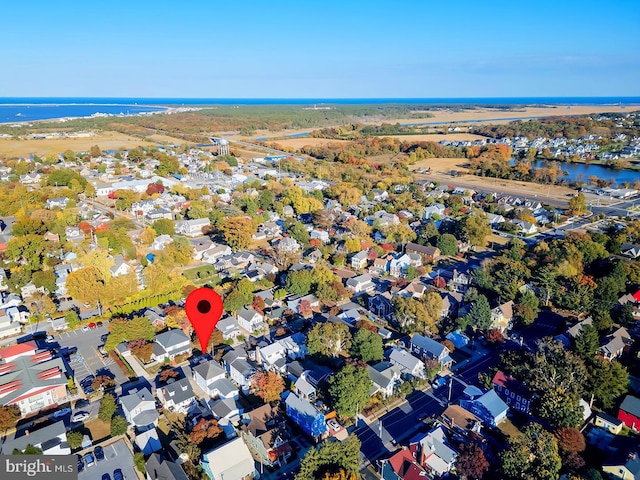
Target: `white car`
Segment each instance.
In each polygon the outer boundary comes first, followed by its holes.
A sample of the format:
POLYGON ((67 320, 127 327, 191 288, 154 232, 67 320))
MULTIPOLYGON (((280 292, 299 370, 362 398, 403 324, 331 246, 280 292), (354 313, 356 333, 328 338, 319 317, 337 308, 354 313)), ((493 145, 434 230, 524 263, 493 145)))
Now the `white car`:
POLYGON ((89 327, 87 325, 83 325, 82 330, 83 331, 85 332, 89 331, 89 327))
POLYGON ((71 421, 76 422, 81 422, 89 418, 89 414, 90 413, 81 411, 76 413, 71 417, 71 421))
POLYGON ((333 421, 332 419, 327 421, 327 425, 334 431, 336 432, 340 429, 340 425, 334 420, 333 421))

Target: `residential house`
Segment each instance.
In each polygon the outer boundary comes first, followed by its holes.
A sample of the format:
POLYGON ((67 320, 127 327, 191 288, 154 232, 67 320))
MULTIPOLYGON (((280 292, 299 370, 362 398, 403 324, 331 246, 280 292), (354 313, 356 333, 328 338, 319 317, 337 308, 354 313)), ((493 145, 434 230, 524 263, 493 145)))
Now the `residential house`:
POLYGON ((287 355, 286 348, 279 342, 277 341, 268 345, 266 342, 260 342, 256 348, 256 362, 262 365, 264 370, 282 373, 286 372, 287 355))
POLYGON ((351 256, 351 264, 352 268, 358 270, 362 269, 366 267, 368 262, 368 250, 363 250, 351 256))
POLYGON ((291 455, 292 449, 289 443, 289 434, 285 419, 279 412, 277 407, 273 407, 268 403, 243 415, 240 430, 240 434, 252 453, 255 460, 262 465, 273 467, 283 466, 291 455))
POLYGON ((237 321, 239 326, 243 329, 251 334, 257 331, 264 329, 265 325, 263 316, 252 308, 244 308, 237 313, 237 321))
POLYGON ((308 435, 316 439, 322 437, 327 431, 327 427, 324 414, 315 408, 310 402, 299 397, 294 393, 289 393, 285 401, 286 411, 287 416, 303 430, 308 435))
POLYGON ((301 250, 301 246, 299 242, 298 242, 292 237, 287 236, 272 244, 281 252, 286 253, 295 253, 301 250))
POLYGON ((175 222, 175 232, 189 237, 195 237, 202 236, 204 229, 210 228, 211 224, 210 220, 207 218, 199 218, 201 219, 184 220, 175 222))
POLYGON ((399 368, 401 376, 408 379, 415 378, 425 378, 426 374, 424 362, 423 362, 410 353, 403 349, 393 348, 388 355, 389 360, 391 363, 399 368))
POLYGON ((217 260, 223 257, 232 255, 232 250, 228 245, 212 244, 212 247, 208 249, 202 253, 202 261, 211 264, 216 264, 217 260))
POLYGON ((311 294, 306 295, 295 295, 287 298, 287 309, 289 309, 299 313, 300 311, 300 304, 303 302, 308 302, 310 309, 318 309, 320 306, 320 301, 315 295, 311 294))
POLYGON ((446 213, 446 209, 445 205, 439 203, 435 203, 424 208, 422 218, 425 222, 429 220, 435 215, 440 219, 444 217, 446 213))
POLYGON ((635 259, 640 257, 640 244, 623 243, 621 246, 621 254, 631 258, 635 259))
POLYGON ((620 327, 611 334, 604 338, 602 346, 600 348, 600 352, 606 360, 612 360, 620 357, 626 350, 628 351, 634 343, 632 337, 624 327, 620 327))
POLYGON ((180 329, 172 329, 155 336, 153 347, 152 359, 161 362, 167 359, 172 360, 179 355, 184 355, 191 356, 192 350, 189 337, 180 329))
POLYGON ((615 435, 619 435, 622 431, 624 425, 623 421, 616 418, 603 412, 598 412, 595 416, 594 421, 594 425, 603 429, 615 435))
POLYGON ((387 191, 381 189, 375 188, 371 190, 371 197, 374 202, 382 202, 388 199, 389 195, 387 191))
POLYGON ((492 384, 499 397, 511 408, 514 410, 527 415, 530 413, 532 397, 524 385, 515 378, 498 371, 493 378, 492 384))
POLYGON ((453 291, 461 293, 465 293, 469 286, 471 281, 470 275, 464 272, 461 272, 454 268, 451 279, 447 282, 447 286, 453 291))
POLYGON ((149 250, 153 251, 157 251, 164 250, 165 247, 173 242, 172 236, 164 234, 155 238, 149 248, 149 250))
POLYGON ((631 395, 627 395, 620 406, 617 418, 625 423, 626 426, 634 430, 640 430, 640 398, 631 395))
POLYGON ((427 246, 423 246, 412 242, 408 242, 405 247, 405 253, 414 253, 422 256, 423 262, 426 264, 430 264, 435 262, 440 257, 441 253, 439 247, 427 246))
POLYGON ((0 355, 3 359, 0 365, 0 405, 17 405, 23 416, 31 414, 66 401, 68 395, 67 390, 68 380, 70 376, 62 359, 53 357, 49 351, 36 352, 34 348, 36 344, 28 345, 26 351, 24 344, 17 344, 0 350, 0 355))
POLYGON ((506 222, 506 220, 504 216, 498 214, 488 213, 487 214, 489 224, 492 228, 496 228, 501 224, 506 222))
POLYGON ((240 386, 243 391, 248 392, 251 385, 252 378, 257 370, 257 367, 255 363, 249 359, 245 350, 241 348, 236 348, 226 353, 222 358, 223 364, 230 379, 238 385, 240 386))
POLYGON ((259 477, 255 467, 255 462, 247 446, 242 439, 238 437, 208 452, 204 453, 201 462, 203 468, 208 477, 212 480, 247 480, 259 477))
POLYGON ((472 386, 465 389, 466 398, 459 401, 461 406, 481 419, 486 424, 492 427, 495 427, 506 418, 508 411, 508 405, 500 399, 495 390, 490 390, 485 393, 472 386))
POLYGON ((430 338, 418 334, 414 334, 411 339, 410 344, 410 350, 417 358, 437 360, 441 367, 441 368, 449 368, 453 363, 453 359, 449 356, 450 352, 448 348, 442 344, 430 338))
POLYGON ((412 281, 408 284, 401 290, 396 293, 396 295, 405 298, 409 298, 418 299, 422 297, 427 291, 427 286, 423 284, 420 280, 417 279, 412 281))
POLYGON ((400 368, 390 362, 380 362, 367 368, 368 372, 373 384, 371 390, 371 396, 379 392, 383 398, 393 395, 395 389, 400 382, 400 368))
POLYGON ((314 264, 318 261, 323 257, 322 253, 319 249, 315 248, 314 248, 304 255, 304 257, 309 263, 314 264))
POLYGON ((80 228, 76 226, 66 226, 65 229, 65 236, 67 241, 74 242, 82 242, 85 238, 84 232, 80 228))
POLYGON ((53 198, 47 199, 45 204, 45 208, 50 210, 51 209, 56 208, 65 209, 69 201, 69 198, 65 197, 56 197, 58 198, 53 198))
POLYGON ((114 259, 114 265, 110 269, 111 274, 113 278, 121 276, 126 275, 133 272, 133 268, 127 263, 121 255, 117 255, 113 257, 114 259))
POLYGON ((378 258, 374 259, 372 265, 368 269, 369 273, 377 275, 383 275, 389 272, 389 259, 385 257, 386 258, 378 258))
POLYGON ((182 468, 179 463, 174 462, 167 459, 162 455, 157 453, 152 453, 145 464, 146 480, 189 480, 188 477, 182 468))
POLYGON ((610 455, 604 462, 602 466, 602 470, 608 477, 606 478, 628 480, 640 480, 640 457, 638 449, 636 448, 631 450, 623 449, 610 455))
POLYGON ((482 422, 480 418, 462 407, 458 405, 449 405, 438 419, 438 423, 449 429, 454 438, 457 438, 461 443, 465 443, 468 438, 482 442, 484 440, 481 434, 482 422))
POLYGON ((22 330, 22 324, 17 321, 4 310, 0 310, 0 338, 8 337, 19 334, 22 330))
POLYGON ((375 288, 375 285, 372 281, 371 275, 367 273, 362 275, 351 278, 346 281, 346 287, 352 291, 356 294, 372 292, 375 288))
POLYGON ((421 467, 417 461, 412 451, 405 447, 394 453, 390 458, 381 460, 381 476, 382 480, 420 480, 429 478, 426 470, 421 467))
POLYGON ((515 219, 510 222, 518 227, 518 231, 526 235, 532 235, 538 232, 538 228, 536 225, 526 221, 518 219, 515 219))
POLYGON ((498 330, 503 333, 511 329, 512 325, 513 315, 513 308, 514 302, 510 301, 505 303, 504 303, 497 306, 491 310, 492 322, 491 327, 498 330))
POLYGON ((302 333, 295 333, 287 337, 279 339, 277 342, 283 346, 285 350, 287 358, 291 360, 295 360, 305 358, 308 352, 307 347, 305 343, 307 337, 302 333))
POLYGON ((368 300, 368 308, 373 314, 378 316, 382 318, 389 319, 393 311, 393 304, 391 300, 387 294, 377 294, 369 297, 368 300))
POLYGON ((146 429, 150 426, 157 426, 159 415, 155 403, 155 398, 151 393, 147 387, 140 390, 133 390, 127 395, 120 397, 120 403, 126 420, 128 424, 141 429, 146 429))
POLYGON ((224 340, 235 340, 241 333, 238 325, 234 317, 228 316, 218 321, 215 328, 221 332, 224 340))
POLYGON ((418 434, 409 440, 409 449, 415 457, 418 464, 424 468, 426 472, 435 478, 439 478, 451 471, 454 467, 457 456, 456 451, 448 445, 448 441, 445 435, 445 430, 441 425, 424 434, 418 434))
POLYGON ((157 389, 156 393, 163 406, 168 409, 175 409, 176 412, 181 413, 186 413, 188 409, 195 401, 195 395, 188 378, 181 378, 183 379, 172 381, 164 386, 157 389))
POLYGON ((315 239, 319 240, 324 244, 325 244, 329 243, 330 237, 329 239, 329 234, 327 231, 320 228, 315 228, 310 231, 309 236, 311 240, 315 239))
POLYGON ((300 398, 311 402, 315 402, 317 390, 308 377, 310 372, 304 370, 299 376, 295 382, 293 390, 296 395, 300 398))
POLYGON ((236 398, 239 394, 236 386, 227 379, 225 369, 213 360, 208 360, 200 363, 192 368, 193 378, 196 384, 211 398, 236 398))
POLYGON ((23 452, 28 445, 41 449, 45 455, 71 455, 71 449, 68 444, 66 435, 67 431, 64 420, 61 420, 38 429, 32 427, 25 431, 20 436, 12 438, 6 437, 0 445, 0 455, 11 455, 15 449, 23 452))
POLYGON ((156 427, 152 427, 148 429, 141 432, 136 433, 134 440, 135 444, 142 453, 146 456, 151 454, 162 450, 162 447, 156 427))

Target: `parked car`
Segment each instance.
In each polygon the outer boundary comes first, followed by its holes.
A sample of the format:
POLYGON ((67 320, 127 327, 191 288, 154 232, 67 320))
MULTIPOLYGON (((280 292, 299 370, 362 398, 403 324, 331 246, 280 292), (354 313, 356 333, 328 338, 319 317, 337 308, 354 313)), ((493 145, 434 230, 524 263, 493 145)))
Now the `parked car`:
POLYGON ((71 417, 71 421, 76 422, 80 422, 86 420, 90 416, 88 412, 81 411, 76 413, 71 417))
POLYGON ((89 327, 87 325, 83 325, 82 330, 83 331, 85 332, 89 331, 89 327))
POLYGON ((56 340, 55 339, 52 335, 47 335, 46 340, 45 338, 46 343, 52 343, 56 340))
POLYGON ((95 376, 93 375, 89 375, 80 381, 80 385, 84 387, 86 385, 90 385, 95 380, 95 376))
POLYGON ((327 425, 334 431, 337 432, 340 428, 340 426, 335 420, 331 419, 327 421, 327 425))
POLYGON ((106 473, 102 475, 102 480, 111 480, 110 474, 108 473, 106 473))
POLYGON ((77 468, 78 472, 82 472, 84 469, 84 462, 82 456, 77 454, 77 468))
POLYGON ((100 328, 104 326, 102 325, 104 325, 102 321, 99 321, 95 324, 100 328))
POLYGON ((101 446, 97 446, 94 450, 94 454, 96 458, 97 461, 101 461, 104 460, 105 457, 103 448, 101 446))
POLYGON ((95 465, 95 458, 93 454, 91 453, 86 453, 84 457, 84 461, 87 467, 88 468, 94 465, 95 465))
POLYGON ((97 327, 96 323, 92 322, 88 324, 89 329, 96 329, 97 327))
POLYGON ((95 393, 95 389, 91 386, 90 385, 85 388, 84 389, 85 394, 95 393))
POLYGON ((115 469, 113 473, 113 479, 116 480, 124 480, 125 478, 123 474, 121 469, 115 469))
POLYGON ((64 409, 56 411, 53 415, 53 418, 57 418, 55 419, 61 418, 67 415, 71 414, 71 408, 64 408, 64 409))

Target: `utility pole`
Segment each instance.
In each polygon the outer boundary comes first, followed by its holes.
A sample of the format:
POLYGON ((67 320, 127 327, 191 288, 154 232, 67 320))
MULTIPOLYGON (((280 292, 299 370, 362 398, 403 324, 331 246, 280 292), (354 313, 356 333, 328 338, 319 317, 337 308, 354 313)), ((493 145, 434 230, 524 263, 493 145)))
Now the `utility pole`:
POLYGON ((447 403, 450 404, 451 400, 452 389, 453 379, 453 375, 451 375, 450 378, 449 388, 448 397, 447 403))

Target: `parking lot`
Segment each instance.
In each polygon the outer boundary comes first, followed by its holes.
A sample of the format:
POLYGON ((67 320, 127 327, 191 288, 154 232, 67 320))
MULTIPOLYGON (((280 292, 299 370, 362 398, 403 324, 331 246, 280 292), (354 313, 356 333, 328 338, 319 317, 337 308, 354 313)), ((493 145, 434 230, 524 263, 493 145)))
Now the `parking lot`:
MULTIPOLYGON (((97 461, 90 467, 85 466, 83 471, 78 474, 78 480, 102 480, 103 474, 109 474, 110 479, 113 480, 113 472, 118 468, 122 470, 125 480, 137 480, 138 476, 134 470, 133 454, 122 439, 107 446, 103 446, 105 457, 103 461, 97 461)), ((94 447, 81 452, 83 456, 87 453, 93 451, 94 447)))
POLYGON ((116 384, 120 385, 129 380, 111 358, 103 360, 97 348, 104 343, 101 338, 104 334, 108 333, 107 324, 106 325, 85 331, 80 329, 64 332, 54 336, 56 342, 62 347, 77 347, 78 352, 70 357, 70 365, 74 370, 77 381, 80 381, 88 375, 99 375, 110 371, 115 377, 116 384))

